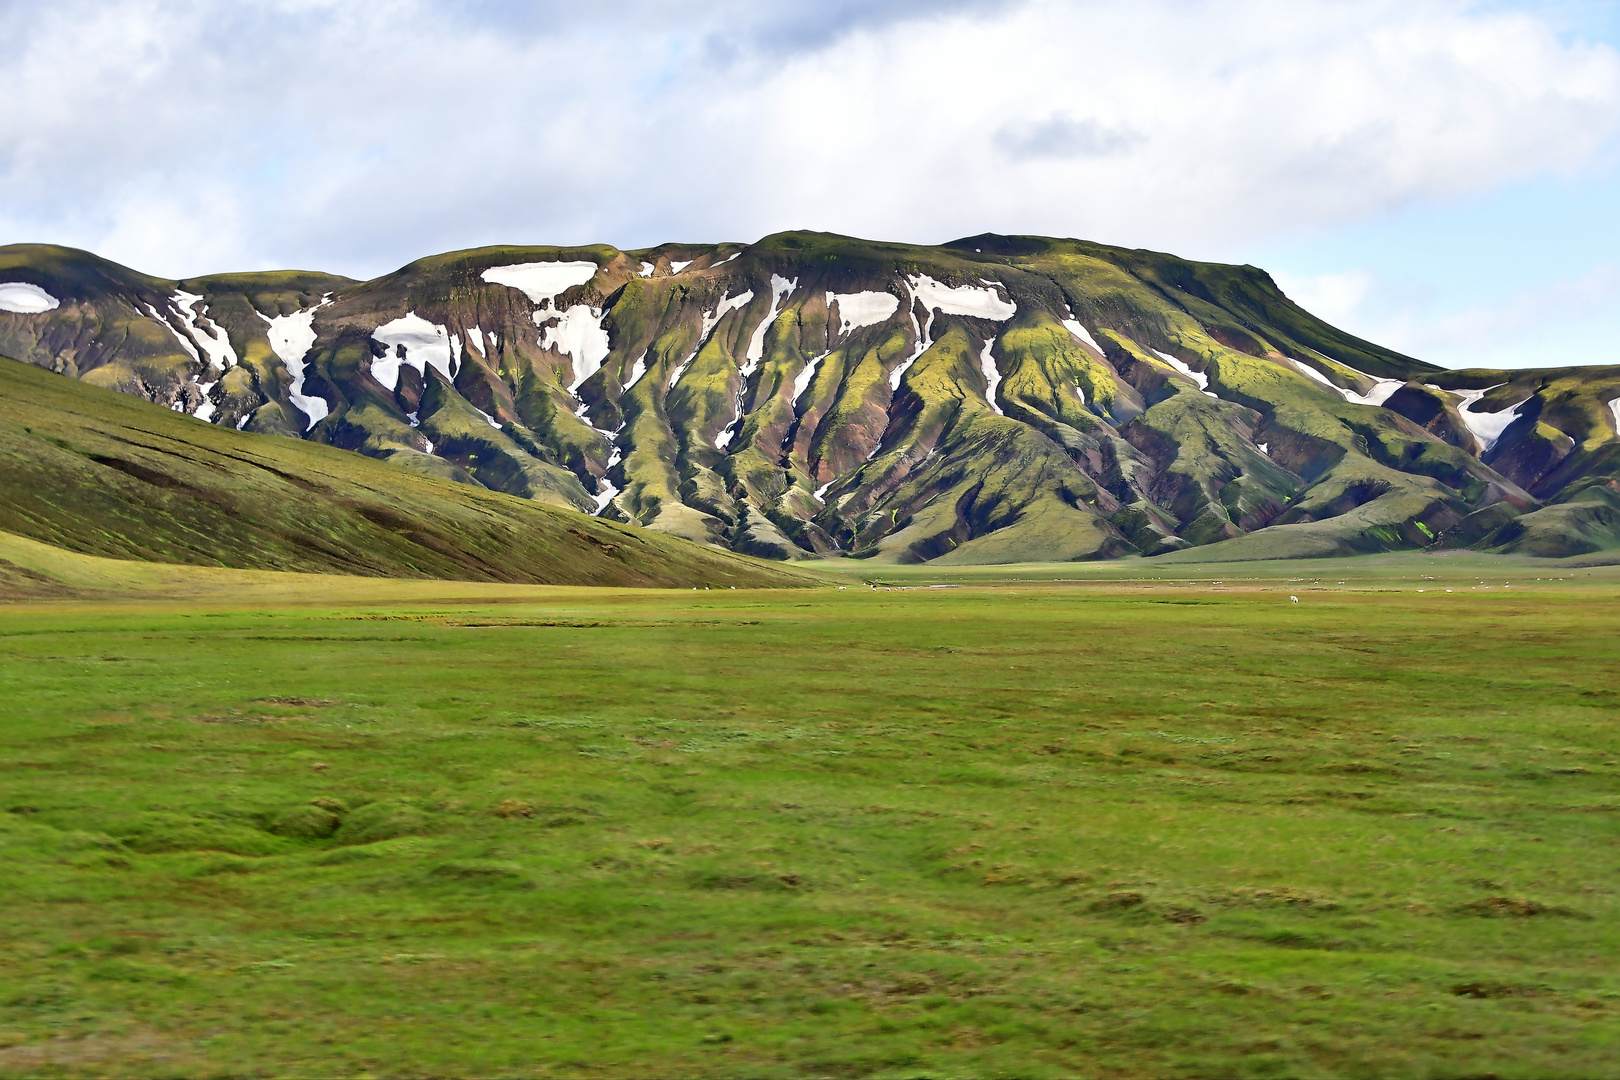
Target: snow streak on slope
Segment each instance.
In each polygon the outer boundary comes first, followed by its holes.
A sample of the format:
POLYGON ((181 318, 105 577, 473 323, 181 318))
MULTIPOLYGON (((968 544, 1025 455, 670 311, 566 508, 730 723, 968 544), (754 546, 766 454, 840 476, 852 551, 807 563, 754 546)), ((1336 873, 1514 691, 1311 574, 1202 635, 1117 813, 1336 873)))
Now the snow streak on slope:
POLYGON ((1218 395, 1207 389, 1209 382, 1207 374, 1195 371, 1189 367, 1186 363, 1171 355, 1157 350, 1152 350, 1159 358, 1179 372, 1192 380, 1205 395, 1218 399, 1218 395))
POLYGON ((736 395, 734 420, 715 438, 716 449, 725 449, 741 428, 744 418, 744 412, 748 381, 758 368, 763 356, 765 334, 778 317, 781 303, 796 288, 797 278, 790 280, 773 273, 771 279, 772 301, 769 311, 756 328, 751 337, 745 353, 745 362, 739 369, 739 383, 736 395))
POLYGON ((997 404, 996 393, 1001 377, 992 354, 994 337, 986 340, 979 358, 980 366, 986 378, 986 400, 993 412, 998 415, 1004 415, 1002 408, 997 404))
MULTIPOLYGON (((1372 390, 1366 395, 1335 385, 1315 368, 1301 361, 1293 360, 1294 366, 1304 374, 1353 403, 1380 406, 1405 383, 1400 380, 1375 380, 1372 390)), ((1348 365, 1339 364, 1363 378, 1372 378, 1348 365)))
POLYGON ((237 359, 224 328, 215 323, 212 332, 199 325, 198 319, 207 315, 206 297, 177 290, 171 300, 193 339, 207 356, 210 366, 220 371, 237 364, 237 359), (195 308, 200 303, 204 304, 200 313, 195 308))
POLYGON ((1614 421, 1616 428, 1617 435, 1620 435, 1620 396, 1608 402, 1608 406, 1614 416, 1614 421))
POLYGON ((425 377, 427 366, 431 365, 453 383, 452 348, 446 326, 428 322, 412 312, 379 327, 373 333, 373 339, 385 347, 385 356, 371 360, 371 372, 376 381, 391 391, 398 390, 399 368, 402 363, 413 367, 425 377))
POLYGON ((59 301, 39 286, 24 282, 0 283, 0 311, 24 314, 37 314, 52 310, 59 306, 59 301))
POLYGON ((488 354, 485 348, 483 334, 480 327, 475 326, 467 329, 467 335, 469 343, 474 347, 479 354, 487 359, 488 354))
POLYGON ((796 406, 811 384, 822 363, 831 352, 825 352, 809 360, 795 377, 793 388, 793 394, 790 404, 796 406))
POLYGON ((756 328, 750 339, 745 355, 746 363, 741 373, 745 378, 753 374, 763 357, 764 339, 766 332, 779 316, 781 303, 793 292, 797 284, 797 278, 789 280, 773 273, 771 279, 772 303, 769 312, 756 328))
POLYGON ((1076 319, 1070 317, 1061 321, 1061 325, 1077 338, 1086 344, 1099 355, 1103 355, 1102 349, 1087 329, 1076 319))
POLYGON ((667 385, 669 389, 673 388, 704 346, 718 323, 729 311, 739 309, 753 300, 753 290, 748 290, 733 298, 723 292, 721 300, 714 310, 702 312, 700 336, 691 354, 673 372, 667 385))
POLYGON ((294 406, 306 415, 306 432, 330 413, 330 406, 323 398, 304 395, 305 357, 314 344, 317 336, 313 328, 313 319, 317 310, 331 302, 329 293, 315 306, 291 314, 271 317, 255 311, 268 325, 267 334, 272 350, 287 369, 291 378, 288 398, 294 406))
POLYGON ((146 307, 151 318, 167 328, 184 350, 194 361, 201 363, 201 357, 194 342, 176 328, 170 320, 159 313, 154 306, 149 303, 146 307))
POLYGON ((600 515, 619 493, 619 489, 609 481, 608 473, 622 461, 622 453, 619 447, 614 446, 610 454, 604 474, 598 481, 598 490, 594 497, 596 504, 596 514, 600 515))
POLYGON ((672 274, 678 274, 683 271, 686 267, 690 266, 695 260, 676 261, 672 260, 670 264, 672 274))
POLYGON ((1462 399, 1458 406, 1459 416, 1481 444, 1481 455, 1490 451, 1508 426, 1517 418, 1519 410, 1531 399, 1526 399, 1506 409, 1494 412, 1472 412, 1472 406, 1491 390, 1502 384, 1477 390, 1447 390, 1432 384, 1426 384, 1428 388, 1456 395, 1462 399))
POLYGON ((645 373, 647 368, 646 359, 646 350, 634 362, 628 380, 624 383, 622 390, 627 392, 645 373))
POLYGON ((839 294, 828 290, 826 297, 829 309, 836 304, 840 321, 839 335, 846 335, 856 329, 884 322, 898 310, 899 299, 891 293, 870 291, 847 294, 839 294))

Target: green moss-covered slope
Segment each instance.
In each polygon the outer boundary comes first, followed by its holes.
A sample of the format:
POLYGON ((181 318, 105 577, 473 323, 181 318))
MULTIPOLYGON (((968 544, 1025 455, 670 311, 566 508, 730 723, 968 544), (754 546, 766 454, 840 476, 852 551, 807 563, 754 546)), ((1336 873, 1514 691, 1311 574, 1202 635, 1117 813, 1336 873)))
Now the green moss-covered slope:
POLYGON ((425 258, 368 283, 297 271, 160 282, 81 252, 35 246, 0 247, 0 278, 39 284, 62 302, 45 314, 0 313, 0 352, 229 426, 326 443, 390 462, 401 470, 563 507, 740 552, 787 560, 839 553, 882 561, 1088 559, 1201 547, 1306 554, 1461 544, 1588 550, 1613 544, 1598 491, 1620 491, 1620 367, 1513 372, 1444 370, 1336 330, 1291 302, 1264 271, 1063 239, 982 235, 931 248, 795 231, 747 244, 670 244, 635 252, 605 247, 492 247, 425 258), (303 318, 315 342, 300 355, 278 355, 268 328, 303 318), (226 333, 233 352, 221 362, 209 346, 211 334, 226 333))

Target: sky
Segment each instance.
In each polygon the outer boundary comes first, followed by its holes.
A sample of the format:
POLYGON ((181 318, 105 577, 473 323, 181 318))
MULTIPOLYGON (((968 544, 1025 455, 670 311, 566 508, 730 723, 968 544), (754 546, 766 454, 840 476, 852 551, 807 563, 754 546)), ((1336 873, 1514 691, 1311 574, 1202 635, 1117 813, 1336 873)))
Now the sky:
POLYGON ((75 245, 162 277, 292 267, 371 277, 428 254, 482 245, 747 241, 795 227, 931 244, 986 231, 1069 236, 1267 268, 1289 295, 1330 322, 1387 346, 1452 368, 1620 363, 1620 0, 1267 0, 1084 2, 989 0, 499 2, 495 0, 97 0, 0 1, 0 241, 75 245))

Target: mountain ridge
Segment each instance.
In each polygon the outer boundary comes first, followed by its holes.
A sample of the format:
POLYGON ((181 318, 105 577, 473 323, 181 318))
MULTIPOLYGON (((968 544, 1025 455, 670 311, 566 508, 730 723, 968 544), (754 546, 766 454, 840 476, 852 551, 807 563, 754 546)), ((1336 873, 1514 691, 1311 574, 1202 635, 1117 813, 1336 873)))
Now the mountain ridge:
POLYGON ((420 472, 775 559, 841 555, 897 561, 998 562, 1150 555, 1212 544, 1271 553, 1330 554, 1450 545, 1566 555, 1620 546, 1620 367, 1448 371, 1337 330, 1293 303, 1264 271, 1076 240, 985 234, 931 247, 789 231, 748 244, 666 244, 651 248, 497 246, 431 255, 367 282, 308 272, 212 275, 168 283, 67 248, 0 247, 0 282, 32 285, 59 301, 50 311, 0 313, 0 353, 246 431, 323 441, 420 472))

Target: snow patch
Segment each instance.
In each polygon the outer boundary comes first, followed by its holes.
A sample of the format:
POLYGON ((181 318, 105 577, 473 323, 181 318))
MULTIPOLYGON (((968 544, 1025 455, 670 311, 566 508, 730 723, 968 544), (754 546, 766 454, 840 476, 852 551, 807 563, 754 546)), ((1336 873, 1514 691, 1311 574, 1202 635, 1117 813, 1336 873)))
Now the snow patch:
POLYGON ((24 282, 0 282, 0 311, 24 314, 37 314, 57 308, 59 304, 58 300, 39 286, 24 282))
POLYGON ((329 292, 316 305, 289 315, 267 316, 260 312, 254 312, 268 324, 267 334, 272 350, 287 369, 291 379, 288 397, 291 403, 306 415, 306 432, 330 413, 330 407, 322 397, 304 395, 303 388, 306 369, 305 356, 313 348, 317 335, 313 328, 313 318, 318 310, 331 302, 329 292))
POLYGON ((236 430, 240 431, 243 430, 252 417, 251 413, 240 417, 236 425, 236 430))
POLYGON ((821 365, 830 352, 825 352, 809 360, 799 373, 795 376, 791 404, 795 407, 801 398, 808 389, 821 365))
POLYGON ((653 274, 655 270, 655 264, 647 262, 641 262, 638 276, 645 278, 650 278, 653 274))
POLYGON ((468 343, 473 346, 480 355, 487 358, 488 354, 485 347, 483 335, 480 327, 475 326, 467 330, 467 335, 468 343))
POLYGON ((1458 396, 1462 399, 1457 408, 1459 415, 1469 429, 1480 442, 1482 455, 1492 449, 1505 430, 1517 417, 1520 409, 1529 401, 1529 397, 1506 409, 1494 412, 1472 412, 1472 406, 1491 390, 1506 384, 1497 384, 1480 390, 1446 390, 1434 384, 1426 384, 1429 388, 1458 396))
POLYGON ((696 260, 689 260, 679 261, 671 260, 670 266, 672 274, 677 274, 681 272, 696 260))
POLYGON ((489 351, 485 356, 491 356, 498 347, 498 338, 496 332, 492 331, 487 333, 489 345, 489 351))
POLYGON ((1269 456, 1269 443, 1259 443, 1256 444, 1259 451, 1263 454, 1269 456))
POLYGON ((558 295, 574 286, 584 284, 594 277, 598 268, 595 263, 586 261, 554 261, 504 265, 486 269, 481 276, 484 281, 519 289, 536 305, 551 301, 558 295))
POLYGON ((994 288, 970 286, 949 286, 926 275, 918 274, 907 279, 912 296, 923 301, 925 308, 931 311, 936 309, 945 314, 979 318, 995 321, 1006 321, 1017 314, 1016 303, 1002 299, 994 288))
POLYGON ((425 377, 427 367, 432 366, 448 380, 453 380, 452 349, 448 332, 445 326, 428 322, 411 311, 404 316, 378 327, 373 333, 372 338, 385 348, 385 356, 371 360, 371 373, 377 381, 391 391, 398 389, 400 364, 412 366, 425 377))
POLYGON ((836 481, 835 479, 824 484, 814 492, 814 497, 818 502, 823 501, 826 493, 836 481))
POLYGON ((1366 405, 1381 406, 1397 391, 1406 383, 1402 380, 1377 380, 1371 391, 1366 396, 1347 389, 1339 388, 1347 401, 1366 405))
POLYGON ((736 259, 743 253, 741 249, 735 252, 727 258, 721 261, 721 263, 714 265, 722 265, 736 259))
POLYGON ((646 350, 642 355, 634 361, 629 378, 622 387, 623 391, 628 391, 645 373, 647 369, 646 358, 646 350))
POLYGON ((991 354, 995 338, 986 339, 984 347, 979 358, 981 368, 987 381, 986 400, 993 412, 998 415, 1004 415, 1002 408, 996 403, 996 391, 1002 377, 991 354))
POLYGON ((500 430, 502 426, 500 422, 493 416, 474 406, 472 406, 479 414, 493 429, 500 430))
POLYGON ((840 320, 840 335, 847 335, 855 329, 884 322, 898 310, 899 298, 890 293, 869 291, 841 295, 828 290, 826 296, 829 309, 836 303, 840 320))
POLYGON ((1608 402, 1608 406, 1614 416, 1617 434, 1620 434, 1620 397, 1618 397, 1608 402))
POLYGON ((1218 399, 1218 395, 1208 390, 1209 380, 1206 374, 1192 370, 1186 363, 1171 355, 1157 350, 1151 350, 1157 356, 1180 373, 1193 380, 1203 393, 1210 397, 1218 399))

